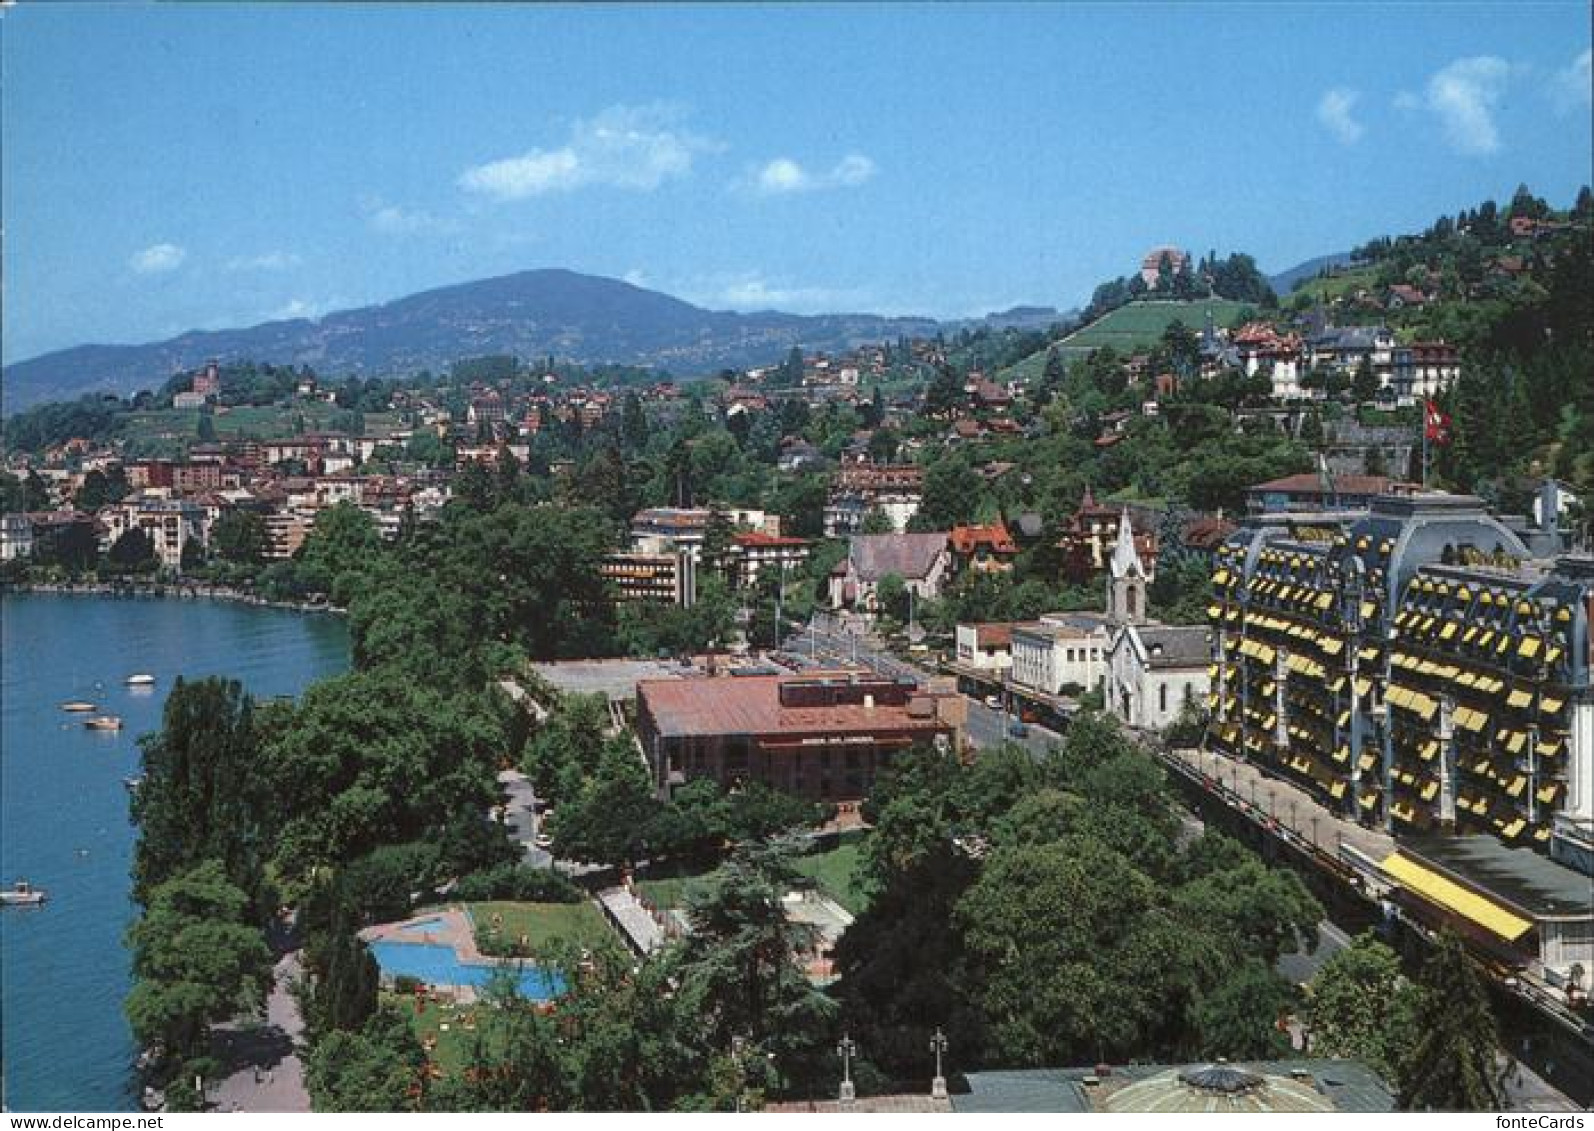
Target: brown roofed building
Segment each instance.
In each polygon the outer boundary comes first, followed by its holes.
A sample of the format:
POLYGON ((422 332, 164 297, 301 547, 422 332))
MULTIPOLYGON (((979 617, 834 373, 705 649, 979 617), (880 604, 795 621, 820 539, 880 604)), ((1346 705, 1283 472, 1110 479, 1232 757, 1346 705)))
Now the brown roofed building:
POLYGON ((1326 482, 1320 474, 1300 473, 1257 484, 1247 489, 1247 508, 1252 513, 1305 512, 1345 509, 1366 509, 1374 497, 1391 494, 1411 495, 1419 490, 1418 485, 1380 476, 1358 475, 1334 475, 1326 482))
POLYGON ((1002 521, 990 524, 953 527, 949 537, 954 572, 961 572, 966 569, 987 573, 1007 572, 1011 570, 1019 549, 1002 521))
POLYGON ((705 776, 726 787, 754 782, 817 800, 856 800, 868 795, 878 771, 899 752, 919 743, 957 737, 959 697, 933 694, 907 683, 870 675, 845 673, 808 676, 755 676, 638 682, 637 732, 660 792, 705 776))

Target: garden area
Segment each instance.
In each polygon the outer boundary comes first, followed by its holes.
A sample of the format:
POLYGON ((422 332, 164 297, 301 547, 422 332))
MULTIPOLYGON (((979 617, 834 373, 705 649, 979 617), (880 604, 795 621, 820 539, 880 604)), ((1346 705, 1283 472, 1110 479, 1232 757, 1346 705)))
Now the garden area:
POLYGON ((516 956, 518 952, 542 953, 559 940, 588 951, 615 942, 615 935, 601 913, 591 902, 553 903, 490 901, 466 904, 475 926, 477 948, 485 955, 516 956))

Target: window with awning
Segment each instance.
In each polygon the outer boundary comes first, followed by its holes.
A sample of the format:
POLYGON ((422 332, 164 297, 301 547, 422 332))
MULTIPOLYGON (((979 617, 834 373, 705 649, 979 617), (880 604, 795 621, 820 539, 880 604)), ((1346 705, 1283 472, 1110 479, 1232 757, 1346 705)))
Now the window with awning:
POLYGON ((1382 862, 1381 867, 1386 874, 1405 889, 1426 901, 1484 928, 1505 941, 1515 942, 1533 928, 1532 922, 1514 913, 1491 900, 1469 890, 1397 851, 1382 862))

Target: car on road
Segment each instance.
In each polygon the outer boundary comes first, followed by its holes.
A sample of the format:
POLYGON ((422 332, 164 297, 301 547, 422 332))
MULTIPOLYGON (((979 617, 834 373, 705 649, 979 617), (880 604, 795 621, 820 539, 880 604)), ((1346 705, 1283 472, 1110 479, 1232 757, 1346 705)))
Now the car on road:
POLYGON ((553 837, 546 833, 539 833, 534 839, 533 844, 539 849, 546 850, 550 849, 553 843, 553 837))

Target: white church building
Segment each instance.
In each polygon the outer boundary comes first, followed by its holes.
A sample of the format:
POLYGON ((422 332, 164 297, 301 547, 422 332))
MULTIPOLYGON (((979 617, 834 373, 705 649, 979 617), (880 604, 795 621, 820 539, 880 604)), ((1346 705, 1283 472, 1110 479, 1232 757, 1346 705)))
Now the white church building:
POLYGON ((1118 539, 1109 566, 1107 613, 1112 632, 1105 659, 1104 698, 1107 710, 1131 727, 1161 731, 1176 721, 1187 704, 1201 704, 1209 692, 1210 634, 1205 626, 1167 626, 1150 619, 1147 613, 1148 578, 1136 550, 1130 517, 1126 509, 1119 526, 1118 539))

